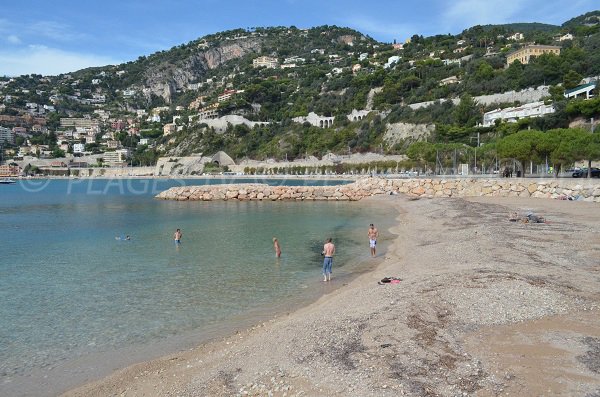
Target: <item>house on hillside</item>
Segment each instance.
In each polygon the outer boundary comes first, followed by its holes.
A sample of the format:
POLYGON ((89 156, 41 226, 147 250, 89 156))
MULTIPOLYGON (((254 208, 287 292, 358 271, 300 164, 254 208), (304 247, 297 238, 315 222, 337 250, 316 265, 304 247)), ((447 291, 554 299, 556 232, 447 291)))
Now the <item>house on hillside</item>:
POLYGON ((269 68, 278 68, 278 62, 277 58, 270 57, 266 56, 260 56, 262 57, 255 58, 253 61, 253 67, 256 68, 262 67, 269 68))
POLYGON ((524 40, 524 34, 519 32, 517 32, 507 38, 508 40, 519 41, 524 40))
POLYGON ((568 34, 563 35, 559 37, 558 37, 557 41, 561 42, 564 41, 568 40, 572 40, 574 39, 574 35, 570 33, 566 33, 568 34))
POLYGON ((574 98, 581 98, 585 97, 586 100, 594 96, 590 93, 596 88, 596 82, 591 82, 586 84, 580 85, 572 89, 564 91, 564 96, 569 99, 574 98))
POLYGON ((163 126, 163 133, 165 136, 175 132, 177 131, 177 125, 173 123, 168 123, 163 126))
POLYGON ((523 64, 528 64, 530 59, 533 57, 537 57, 544 54, 549 54, 560 55, 561 47, 557 46, 545 45, 529 45, 507 55, 507 66, 518 60, 523 64))
POLYGON ((393 56, 389 57, 385 65, 384 66, 385 69, 387 69, 393 66, 400 61, 401 57, 399 56, 393 56))
POLYGON ((219 95, 218 94, 217 102, 223 102, 228 100, 232 98, 232 96, 236 94, 238 91, 234 89, 230 89, 228 90, 224 90, 224 92, 219 95))
POLYGON ((482 127, 488 127, 494 125, 496 120, 499 120, 509 122, 516 122, 522 118, 530 118, 541 117, 555 112, 553 105, 547 105, 540 101, 526 104, 520 106, 494 110, 484 114, 482 127))
POLYGON ((440 86, 443 86, 451 84, 455 84, 460 82, 460 79, 456 76, 455 75, 441 80, 439 83, 440 86))

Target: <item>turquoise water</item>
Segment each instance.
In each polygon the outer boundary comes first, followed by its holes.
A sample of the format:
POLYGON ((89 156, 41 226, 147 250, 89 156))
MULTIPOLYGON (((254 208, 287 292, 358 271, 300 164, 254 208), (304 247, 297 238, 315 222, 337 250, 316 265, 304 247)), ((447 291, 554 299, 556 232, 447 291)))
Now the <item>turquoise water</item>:
MULTIPOLYGON (((320 282, 321 250, 325 237, 333 237, 338 249, 333 276, 340 283, 354 273, 373 267, 365 237, 368 223, 375 222, 383 232, 393 219, 387 219, 385 210, 347 202, 177 202, 154 200, 153 195, 171 186, 208 183, 203 180, 54 180, 50 181, 22 181, 15 185, 0 186, 0 229, 3 237, 0 264, 0 392, 51 395, 113 369, 110 362, 131 363, 120 356, 125 351, 136 352, 134 361, 166 353, 158 348, 161 344, 179 347, 214 335, 216 330, 263 319, 274 312, 310 300, 327 291, 320 282), (280 259, 275 258, 272 241, 273 236, 279 237, 283 253, 280 259), (175 245, 171 237, 176 227, 183 231, 182 245, 175 245), (97 356, 108 362, 105 369, 93 362, 97 356), (115 236, 130 235, 131 241, 117 241, 115 236)), ((270 180, 269 184, 327 184, 319 181, 286 181, 270 180)), ((217 179, 209 183, 237 182, 217 179)))

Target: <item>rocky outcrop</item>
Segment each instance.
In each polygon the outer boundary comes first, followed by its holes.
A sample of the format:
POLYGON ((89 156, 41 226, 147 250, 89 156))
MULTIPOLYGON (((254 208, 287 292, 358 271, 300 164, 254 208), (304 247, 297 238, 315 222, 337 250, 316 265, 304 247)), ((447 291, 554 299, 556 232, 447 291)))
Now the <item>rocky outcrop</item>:
POLYGON ((468 197, 481 196, 524 197, 579 200, 593 202, 600 202, 600 183, 597 181, 581 183, 580 181, 562 180, 495 179, 404 179, 364 178, 350 184, 333 186, 272 186, 264 184, 245 184, 209 185, 174 187, 155 196, 160 199, 185 201, 246 200, 345 201, 356 201, 368 196, 402 194, 414 197, 468 197))
POLYGON ((174 176, 197 175, 201 175, 204 169, 204 164, 211 161, 211 157, 205 157, 198 155, 199 156, 175 157, 163 157, 159 158, 154 169, 154 175, 159 176, 174 176))
POLYGON ((211 70, 216 68, 228 61, 242 57, 253 52, 259 52, 261 47, 261 42, 257 39, 241 39, 216 47, 203 51, 197 52, 182 60, 171 63, 166 61, 158 64, 147 69, 144 76, 144 86, 142 91, 147 98, 156 95, 164 98, 166 102, 170 103, 173 94, 178 90, 183 90, 191 83, 199 81, 203 79, 207 70, 211 70))
POLYGON ((400 123, 394 123, 388 125, 382 139, 386 142, 388 147, 392 147, 397 144, 402 142, 409 143, 426 140, 435 130, 435 124, 422 124, 400 123))

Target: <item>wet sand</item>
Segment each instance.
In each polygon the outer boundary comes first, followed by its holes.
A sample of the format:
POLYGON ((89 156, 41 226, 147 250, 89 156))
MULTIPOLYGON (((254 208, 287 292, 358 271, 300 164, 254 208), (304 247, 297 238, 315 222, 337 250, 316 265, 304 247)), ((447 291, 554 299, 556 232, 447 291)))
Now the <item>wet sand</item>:
POLYGON ((600 396, 600 215, 597 203, 513 198, 430 199, 410 200, 400 195, 374 198, 391 202, 397 224, 391 231, 397 235, 380 266, 348 283, 336 281, 334 269, 331 292, 309 306, 198 347, 123 369, 104 379, 70 391, 65 396, 155 396, 228 396, 232 395, 317 396, 455 396, 459 395, 488 396, 600 396), (508 221, 511 211, 531 212, 545 217, 549 223, 537 224, 508 221), (378 281, 387 276, 401 277, 401 283, 378 285, 378 281))

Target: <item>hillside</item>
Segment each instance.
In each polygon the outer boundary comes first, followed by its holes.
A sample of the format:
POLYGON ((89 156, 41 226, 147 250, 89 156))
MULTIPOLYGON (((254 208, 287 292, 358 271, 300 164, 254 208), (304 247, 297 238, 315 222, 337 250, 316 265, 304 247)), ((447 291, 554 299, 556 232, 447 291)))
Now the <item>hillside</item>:
POLYGON ((562 27, 536 23, 475 26, 457 35, 414 36, 402 44, 381 43, 352 29, 334 26, 323 26, 307 29, 284 27, 240 29, 217 33, 120 65, 86 69, 57 76, 32 75, 0 79, 0 89, 4 102, 0 109, 0 125, 10 128, 22 127, 12 146, 16 149, 35 145, 41 156, 57 156, 74 150, 74 143, 81 143, 87 153, 101 153, 121 147, 132 149, 130 156, 135 164, 152 164, 159 155, 184 155, 225 151, 235 159, 295 158, 329 153, 347 154, 374 151, 395 154, 406 154, 411 143, 422 139, 445 144, 473 145, 472 137, 478 135, 485 143, 523 128, 551 129, 567 127, 570 121, 590 111, 571 106, 569 112, 562 91, 575 86, 585 77, 600 75, 600 25, 594 22, 598 11, 568 20, 562 27), (555 112, 549 116, 481 127, 483 112, 533 101, 521 93, 492 102, 480 98, 511 92, 547 85, 539 97, 554 101, 555 112), (528 44, 560 45, 560 54, 535 56, 528 64, 516 62, 507 67, 507 55, 528 44), (92 127, 79 131, 59 120, 67 118, 90 118, 92 127), (429 108, 420 103, 431 101, 429 108))
POLYGON ((496 29, 502 29, 506 31, 513 32, 521 32, 525 33, 532 32, 555 32, 560 30, 560 26, 548 24, 533 22, 535 23, 516 23, 493 25, 482 25, 484 30, 489 31, 496 29))

